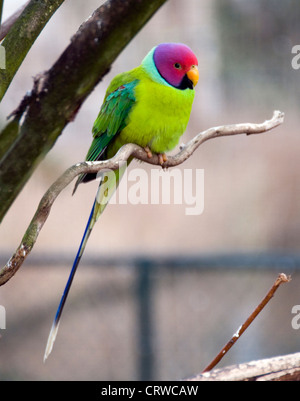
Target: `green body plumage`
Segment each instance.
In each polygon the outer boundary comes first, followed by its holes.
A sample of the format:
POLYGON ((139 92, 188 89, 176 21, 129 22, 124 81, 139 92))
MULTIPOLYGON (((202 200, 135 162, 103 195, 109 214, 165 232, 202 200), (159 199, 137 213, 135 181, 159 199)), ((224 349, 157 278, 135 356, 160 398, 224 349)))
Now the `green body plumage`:
MULTIPOLYGON (((169 151, 177 145, 180 137, 184 132, 188 123, 194 97, 194 86, 198 81, 197 59, 185 45, 177 44, 162 44, 150 51, 139 67, 116 76, 109 85, 102 106, 93 126, 93 141, 85 160, 93 161, 111 158, 124 144, 133 143, 149 148, 153 153, 163 153, 169 151), (155 51, 159 48, 158 60, 164 72, 166 58, 169 68, 171 65, 171 82, 177 82, 179 69, 183 70, 184 64, 178 63, 176 58, 172 58, 174 53, 177 58, 177 53, 174 48, 183 54, 182 60, 189 60, 186 66, 190 69, 185 70, 179 86, 173 85, 159 73, 159 69, 155 63, 155 51)), ((113 172, 100 174, 100 184, 88 222, 65 289, 50 332, 44 357, 44 361, 50 353, 55 340, 62 311, 65 302, 75 273, 90 234, 95 223, 105 208, 111 196, 118 185, 126 166, 122 166, 119 170, 113 172)), ((83 175, 78 178, 74 191, 81 182, 87 181, 95 177, 90 175, 83 175)))
POLYGON ((94 141, 90 149, 89 154, 93 149, 99 137, 106 136, 114 136, 113 141, 108 145, 107 156, 112 157, 125 143, 135 143, 143 147, 149 146, 154 153, 162 153, 170 150, 176 146, 188 123, 194 97, 194 90, 189 89, 181 90, 173 87, 163 80, 155 68, 151 51, 140 66, 128 72, 120 74, 113 79, 107 90, 103 105, 93 127, 94 141), (106 120, 110 125, 110 130, 106 131, 107 125, 106 120))
MULTIPOLYGON (((166 82, 156 70, 153 60, 153 49, 145 58, 140 66, 130 71, 117 75, 112 81, 107 90, 101 109, 93 127, 93 133, 94 139, 85 159, 91 161, 112 158, 125 143, 134 143, 144 147, 148 146, 153 153, 164 153, 174 148, 187 127, 194 97, 194 90, 188 89, 183 90, 175 88, 166 82)), ((95 223, 109 201, 109 197, 102 198, 104 192, 98 191, 97 202, 93 223, 95 223)), ((119 180, 122 173, 116 172, 116 178, 112 178, 112 185, 118 185, 119 180)), ((110 194, 114 193, 112 189, 106 182, 110 194)), ((76 186, 82 181, 84 177, 80 177, 76 186)))
MULTIPOLYGON (((152 151, 156 153, 163 153, 172 149, 176 146, 188 123, 195 91, 188 89, 184 91, 152 81, 142 67, 138 67, 130 73, 124 75, 127 78, 131 77, 136 83, 130 96, 134 97, 135 101, 125 119, 125 125, 114 140, 108 150, 108 157, 113 156, 120 147, 127 143, 135 143, 143 147, 149 146, 152 151)), ((123 79, 123 73, 116 80, 123 79)))

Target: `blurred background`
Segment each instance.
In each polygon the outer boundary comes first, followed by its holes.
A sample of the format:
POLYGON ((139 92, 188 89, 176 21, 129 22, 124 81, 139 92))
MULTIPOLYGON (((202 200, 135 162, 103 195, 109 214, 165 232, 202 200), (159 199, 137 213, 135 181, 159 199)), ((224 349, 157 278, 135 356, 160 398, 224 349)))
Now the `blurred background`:
MULTIPOLYGON (((110 72, 96 88, 81 108, 74 122, 68 125, 54 147, 40 165, 9 211, 0 227, 0 258, 3 266, 18 246, 44 192, 69 166, 83 160, 91 142, 91 128, 99 110, 106 88, 114 75, 137 66, 151 48, 161 42, 171 41, 187 43, 198 56, 200 76, 189 126, 181 141, 185 143, 199 132, 213 126, 245 122, 261 122, 272 117, 273 110, 285 111, 285 122, 281 127, 262 135, 226 137, 205 142, 180 169, 204 169, 204 210, 201 215, 191 216, 185 214, 186 205, 131 205, 109 205, 92 233, 66 305, 55 346, 45 365, 42 360, 48 334, 89 214, 97 188, 97 182, 79 186, 75 197, 71 196, 73 185, 66 188, 57 200, 32 252, 17 275, 0 289, 0 304, 6 308, 6 330, 0 330, 0 380, 132 380, 151 379, 164 380, 181 379, 200 372, 210 362, 266 294, 280 271, 292 275, 292 281, 282 286, 267 307, 217 367, 299 351, 300 331, 292 328, 292 307, 300 303, 299 243, 300 229, 299 131, 300 71, 292 68, 292 47, 300 44, 300 3, 296 0, 218 0, 169 0, 117 58, 110 72)), ((66 0, 47 25, 30 51, 1 104, 0 125, 4 126, 6 117, 16 108, 27 90, 31 90, 34 76, 52 66, 82 22, 103 2, 94 0, 66 0)), ((4 2, 3 21, 25 2, 10 0, 4 2)), ((150 175, 152 166, 133 163, 129 169, 144 168, 150 175)))

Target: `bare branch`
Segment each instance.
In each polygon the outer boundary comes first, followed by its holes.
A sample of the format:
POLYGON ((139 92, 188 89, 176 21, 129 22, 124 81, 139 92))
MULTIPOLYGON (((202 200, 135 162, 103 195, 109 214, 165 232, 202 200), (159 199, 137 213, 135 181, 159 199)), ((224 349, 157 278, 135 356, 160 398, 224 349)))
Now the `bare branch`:
POLYGON ((296 353, 283 356, 279 356, 240 364, 212 370, 211 372, 207 372, 187 379, 189 381, 299 381, 300 377, 300 353, 296 353))
MULTIPOLYGON (((5 284, 18 270, 32 249, 41 230, 50 212, 52 206, 55 200, 62 190, 78 175, 84 173, 96 173, 104 169, 109 169, 114 170, 118 169, 119 165, 124 163, 132 156, 137 159, 155 165, 160 165, 160 157, 154 153, 150 159, 144 149, 137 145, 133 144, 127 144, 121 148, 117 154, 112 158, 108 160, 95 162, 81 162, 71 167, 56 181, 50 187, 41 200, 37 210, 24 236, 20 245, 14 254, 0 271, 0 285, 5 284)), ((209 139, 225 136, 243 134, 256 134, 263 133, 272 129, 283 123, 284 115, 281 111, 275 111, 271 120, 268 120, 260 124, 250 124, 250 123, 222 126, 209 129, 200 133, 185 145, 181 147, 181 150, 176 155, 167 157, 169 159, 161 166, 165 168, 176 166, 182 163, 191 156, 196 149, 204 142, 209 139)))
POLYGON ((212 361, 203 371, 202 373, 208 372, 214 368, 221 360, 245 331, 272 298, 279 287, 282 283, 286 283, 290 281, 290 277, 287 277, 284 273, 280 273, 268 293, 243 324, 239 328, 228 343, 224 346, 218 354, 212 361))
MULTIPOLYGON (((198 134, 198 135, 185 145, 181 145, 181 151, 176 155, 168 160, 164 165, 164 167, 171 167, 180 164, 191 156, 196 149, 204 142, 209 139, 215 138, 223 136, 229 136, 241 134, 251 135, 254 134, 260 134, 268 131, 282 124, 284 119, 284 113, 275 110, 271 119, 259 124, 249 123, 236 124, 230 125, 222 126, 211 128, 198 134)), ((153 164, 157 164, 156 162, 153 164)))

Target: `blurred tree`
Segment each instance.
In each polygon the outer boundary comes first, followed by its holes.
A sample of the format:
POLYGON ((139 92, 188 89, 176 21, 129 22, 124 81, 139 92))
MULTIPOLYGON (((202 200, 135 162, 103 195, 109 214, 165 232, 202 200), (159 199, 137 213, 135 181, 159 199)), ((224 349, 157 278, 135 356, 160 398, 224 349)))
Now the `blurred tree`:
POLYGON ((298 85, 299 78, 296 74, 290 76, 291 49, 293 44, 298 44, 300 33, 299 21, 300 15, 300 4, 298 0, 288 0, 284 2, 273 0, 263 1, 259 0, 247 1, 226 0, 216 3, 216 8, 219 34, 222 39, 222 45, 220 49, 222 62, 220 68, 225 98, 233 101, 237 99, 240 104, 241 100, 238 94, 245 92, 245 102, 249 102, 251 94, 260 101, 264 96, 269 104, 274 98, 281 98, 284 93, 293 103, 295 99, 291 97, 294 87, 298 85))

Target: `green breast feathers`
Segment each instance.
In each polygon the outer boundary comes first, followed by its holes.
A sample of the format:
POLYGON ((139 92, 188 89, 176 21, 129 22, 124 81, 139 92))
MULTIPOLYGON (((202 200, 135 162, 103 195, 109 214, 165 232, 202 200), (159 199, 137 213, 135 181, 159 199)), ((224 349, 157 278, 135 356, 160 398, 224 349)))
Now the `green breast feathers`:
MULTIPOLYGON (((108 144, 114 134, 115 136, 105 157, 110 157, 114 155, 118 149, 126 143, 135 143, 143 147, 148 146, 154 153, 163 153, 174 148, 177 144, 181 135, 184 133, 190 116, 194 95, 194 90, 187 89, 182 90, 153 81, 141 67, 139 67, 123 76, 123 81, 131 78, 131 82, 120 85, 116 90, 106 96, 105 101, 100 112, 93 129, 95 139, 100 136, 99 141, 103 146, 103 141, 108 144)), ((115 81, 119 81, 121 77, 117 76, 115 81)), ((114 80, 111 86, 115 86, 114 80)))

